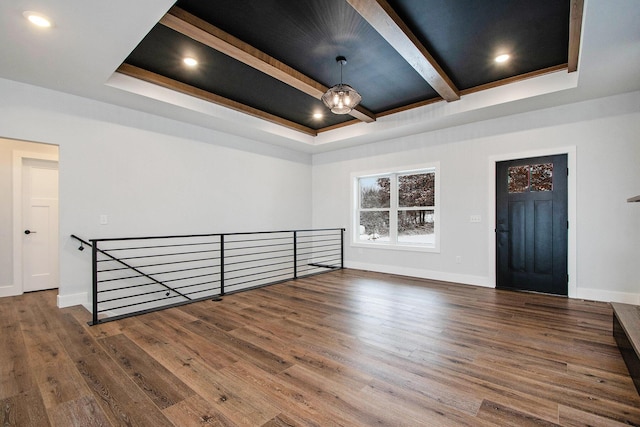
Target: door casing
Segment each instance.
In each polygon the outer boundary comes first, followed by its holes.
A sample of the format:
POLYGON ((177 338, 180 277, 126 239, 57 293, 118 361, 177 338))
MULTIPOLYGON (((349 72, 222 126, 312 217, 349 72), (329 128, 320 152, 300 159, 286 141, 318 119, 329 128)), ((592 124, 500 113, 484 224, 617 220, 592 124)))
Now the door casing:
POLYGON ((13 177, 13 275, 13 286, 0 290, 0 296, 6 296, 19 295, 23 293, 23 266, 22 255, 23 251, 22 236, 23 231, 22 226, 22 216, 23 204, 22 189, 23 159, 33 159, 53 161, 58 161, 58 155, 16 150, 13 153, 13 177))
POLYGON ((567 239, 567 268, 569 277, 568 284, 568 298, 577 298, 577 267, 576 263, 577 241, 576 198, 577 187, 576 160, 576 146, 566 146, 553 148, 509 153, 490 156, 488 164, 488 193, 487 197, 488 205, 487 218, 490 218, 487 229, 489 281, 496 287, 496 242, 495 235, 496 225, 496 162, 533 157, 541 157, 549 155, 566 154, 569 172, 567 184, 567 202, 569 226, 567 239))

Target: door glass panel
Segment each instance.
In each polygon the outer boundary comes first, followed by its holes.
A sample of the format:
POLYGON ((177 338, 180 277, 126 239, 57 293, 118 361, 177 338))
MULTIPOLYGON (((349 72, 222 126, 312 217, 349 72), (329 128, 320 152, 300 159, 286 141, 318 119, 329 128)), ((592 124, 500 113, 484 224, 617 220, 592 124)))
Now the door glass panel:
POLYGON ((553 191, 553 163, 548 163, 546 164, 531 165, 530 191, 553 191))
POLYGON ((523 166, 513 166, 508 168, 508 193, 520 193, 527 192, 529 187, 529 165, 525 165, 523 166))
POLYGON ((518 166, 513 166, 508 168, 508 189, 509 193, 522 193, 532 191, 538 192, 545 191, 553 191, 553 163, 547 163, 545 164, 528 165, 518 166))

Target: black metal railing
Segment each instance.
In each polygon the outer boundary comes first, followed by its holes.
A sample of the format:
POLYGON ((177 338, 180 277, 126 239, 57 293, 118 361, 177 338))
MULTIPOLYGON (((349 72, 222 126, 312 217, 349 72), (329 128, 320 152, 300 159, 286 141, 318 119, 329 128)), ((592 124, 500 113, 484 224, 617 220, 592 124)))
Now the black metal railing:
POLYGON ((224 295, 342 268, 344 256, 343 238, 344 228, 327 229, 167 236, 92 239, 87 241, 75 235, 70 236, 81 242, 80 251, 86 246, 92 248, 92 325, 113 320, 207 299, 219 299, 224 295))

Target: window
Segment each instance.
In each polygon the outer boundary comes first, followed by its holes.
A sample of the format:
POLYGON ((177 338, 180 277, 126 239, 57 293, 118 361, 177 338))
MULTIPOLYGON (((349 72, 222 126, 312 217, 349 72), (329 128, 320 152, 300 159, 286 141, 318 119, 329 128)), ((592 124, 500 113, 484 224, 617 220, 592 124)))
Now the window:
POLYGON ((438 192, 437 166, 405 171, 354 176, 354 228, 353 243, 357 245, 380 246, 407 249, 438 250, 438 210, 437 206, 438 192))

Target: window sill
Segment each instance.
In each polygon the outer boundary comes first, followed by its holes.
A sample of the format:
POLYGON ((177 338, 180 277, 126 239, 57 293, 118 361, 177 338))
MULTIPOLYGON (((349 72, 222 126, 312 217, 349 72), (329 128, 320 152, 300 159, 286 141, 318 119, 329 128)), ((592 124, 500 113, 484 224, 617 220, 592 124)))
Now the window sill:
POLYGON ((398 244, 371 243, 370 243, 352 242, 350 244, 351 247, 374 249, 392 250, 403 251, 421 252, 432 253, 440 253, 440 249, 436 246, 432 246, 412 245, 408 244, 404 245, 398 244))

